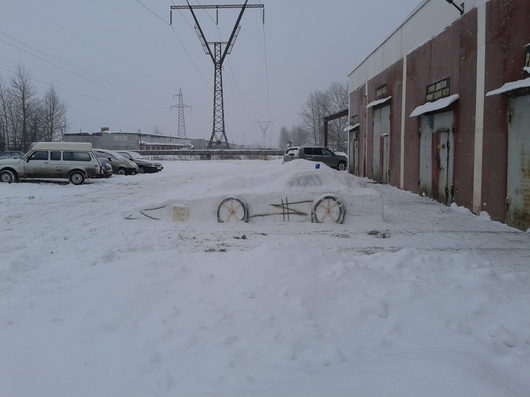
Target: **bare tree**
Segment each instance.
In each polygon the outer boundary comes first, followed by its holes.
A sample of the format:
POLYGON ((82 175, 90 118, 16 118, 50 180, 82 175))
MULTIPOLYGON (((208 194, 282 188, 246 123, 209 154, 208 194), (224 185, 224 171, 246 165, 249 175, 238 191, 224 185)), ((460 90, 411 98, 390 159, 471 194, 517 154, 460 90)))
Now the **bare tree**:
POLYGON ((0 77, 0 151, 3 151, 9 148, 8 123, 8 112, 7 108, 8 106, 8 102, 7 98, 8 92, 4 80, 0 77))
POLYGON ((288 147, 290 142, 291 144, 292 142, 292 140, 289 133, 288 129, 284 126, 283 126, 280 131, 279 143, 279 147, 283 149, 288 147))
MULTIPOLYGON (((299 146, 307 144, 322 145, 323 137, 324 117, 335 114, 348 108, 348 103, 349 99, 347 85, 340 82, 333 82, 326 91, 316 91, 310 94, 300 114, 302 122, 300 126, 295 126, 289 132, 284 126, 280 133, 280 147, 284 146, 287 140, 291 141, 293 145, 299 146)), ((342 132, 348 121, 346 118, 333 120, 329 125, 328 133, 329 133, 328 142, 329 146, 336 150, 347 151, 346 135, 342 132)))
POLYGON ((323 125, 323 121, 326 114, 326 107, 329 101, 326 94, 320 91, 316 91, 310 95, 301 113, 303 127, 309 132, 312 138, 312 144, 316 145, 320 145, 322 141, 323 125))
MULTIPOLYGON (((348 89, 346 83, 337 82, 333 82, 326 92, 329 101, 328 104, 329 108, 328 110, 330 114, 337 113, 345 109, 348 109, 349 100, 348 89)), ((346 151, 347 142, 346 135, 342 130, 347 126, 348 122, 347 118, 340 118, 329 123, 329 145, 337 150, 346 151)))
POLYGON ((32 114, 36 109, 36 98, 35 91, 31 83, 29 73, 23 67, 19 65, 16 74, 11 80, 11 86, 10 90, 11 96, 11 100, 14 106, 13 113, 12 127, 16 133, 15 140, 20 142, 19 147, 26 152, 32 140, 32 133, 30 130, 30 119, 32 118, 32 114))
POLYGON ((309 143, 310 141, 310 137, 306 130, 300 126, 293 126, 291 129, 290 136, 292 140, 292 145, 295 146, 302 146, 309 143))
POLYGON ((55 90, 52 86, 46 93, 42 101, 41 106, 43 129, 43 138, 47 141, 51 141, 58 140, 62 136, 64 125, 66 124, 65 119, 66 109, 65 105, 61 102, 55 90))

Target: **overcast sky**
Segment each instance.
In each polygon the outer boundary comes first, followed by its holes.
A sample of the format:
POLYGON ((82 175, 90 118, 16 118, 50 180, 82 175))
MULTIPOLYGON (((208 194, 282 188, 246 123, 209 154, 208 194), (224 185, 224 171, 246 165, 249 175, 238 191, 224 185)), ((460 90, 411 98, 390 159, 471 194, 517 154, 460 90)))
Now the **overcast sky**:
MULTIPOLYGON (((171 108, 173 97, 182 88, 185 103, 193 108, 186 111, 187 137, 209 139, 212 131, 213 67, 211 59, 205 55, 194 30, 190 12, 174 12, 173 29, 168 25, 170 4, 184 5, 186 0, 101 0, 80 1, 62 0, 0 0, 0 76, 7 81, 19 63, 27 69, 39 95, 53 85, 66 105, 70 131, 97 131, 103 126, 115 131, 158 131, 165 135, 175 135, 177 130, 177 111, 171 108)), ((421 0, 264 0, 266 12, 264 26, 260 10, 248 8, 242 20, 242 28, 232 53, 225 62, 224 75, 226 129, 229 142, 252 144, 261 143, 261 132, 255 123, 259 120, 272 120, 268 144, 277 144, 280 127, 299 123, 299 113, 308 95, 313 91, 326 89, 333 80, 347 81, 347 75, 411 13, 421 0)), ((209 41, 227 41, 237 15, 229 11, 220 11, 218 29, 215 24, 215 14, 202 11, 197 14, 209 41)), ((244 1, 190 0, 190 4, 238 4, 244 1)))

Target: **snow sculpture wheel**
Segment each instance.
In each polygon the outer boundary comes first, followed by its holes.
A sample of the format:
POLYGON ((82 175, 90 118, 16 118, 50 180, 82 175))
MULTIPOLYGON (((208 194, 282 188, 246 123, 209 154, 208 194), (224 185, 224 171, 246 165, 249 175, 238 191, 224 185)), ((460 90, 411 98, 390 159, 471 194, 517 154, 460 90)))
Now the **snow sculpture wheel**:
POLYGON ((218 207, 217 212, 217 219, 219 223, 224 223, 234 221, 238 222, 239 221, 248 222, 249 218, 248 206, 245 201, 239 198, 233 197, 227 197, 222 200, 218 207))
POLYGON ((344 222, 345 212, 345 208, 342 201, 335 196, 330 195, 326 195, 315 200, 312 207, 311 214, 311 221, 314 223, 327 223, 332 222, 341 224, 344 222))

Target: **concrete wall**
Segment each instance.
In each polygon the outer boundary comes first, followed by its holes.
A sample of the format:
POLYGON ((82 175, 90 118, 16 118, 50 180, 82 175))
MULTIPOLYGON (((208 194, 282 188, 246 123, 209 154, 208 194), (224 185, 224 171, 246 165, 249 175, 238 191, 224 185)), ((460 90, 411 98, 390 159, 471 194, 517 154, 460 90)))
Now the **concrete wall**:
POLYGON ((92 144, 94 148, 98 148, 112 150, 135 150, 139 148, 139 137, 135 134, 121 134, 100 133, 96 134, 65 134, 63 140, 67 142, 88 142, 92 144))
POLYGON ((65 134, 63 140, 67 142, 91 142, 94 148, 98 148, 112 150, 130 150, 153 149, 168 149, 177 148, 180 146, 186 146, 188 149, 191 145, 191 141, 187 139, 149 134, 127 133, 118 133, 101 132, 97 133, 79 133, 65 134))

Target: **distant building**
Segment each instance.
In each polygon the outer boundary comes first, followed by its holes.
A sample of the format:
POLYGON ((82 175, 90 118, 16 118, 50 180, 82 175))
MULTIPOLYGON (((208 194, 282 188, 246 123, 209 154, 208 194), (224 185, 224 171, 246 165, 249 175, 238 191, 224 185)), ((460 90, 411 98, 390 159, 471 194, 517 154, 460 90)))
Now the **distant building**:
POLYGON ((448 205, 454 202, 477 213, 486 211, 495 219, 524 230, 530 227, 530 0, 461 0, 457 1, 423 0, 402 25, 349 74, 349 125, 348 129, 350 172, 430 197, 448 205))
POLYGON ((92 143, 93 147, 112 150, 167 150, 190 149, 193 147, 190 139, 181 138, 140 132, 133 133, 129 132, 112 132, 107 128, 103 128, 98 132, 82 132, 68 133, 64 134, 63 140, 67 142, 87 142, 92 143))

